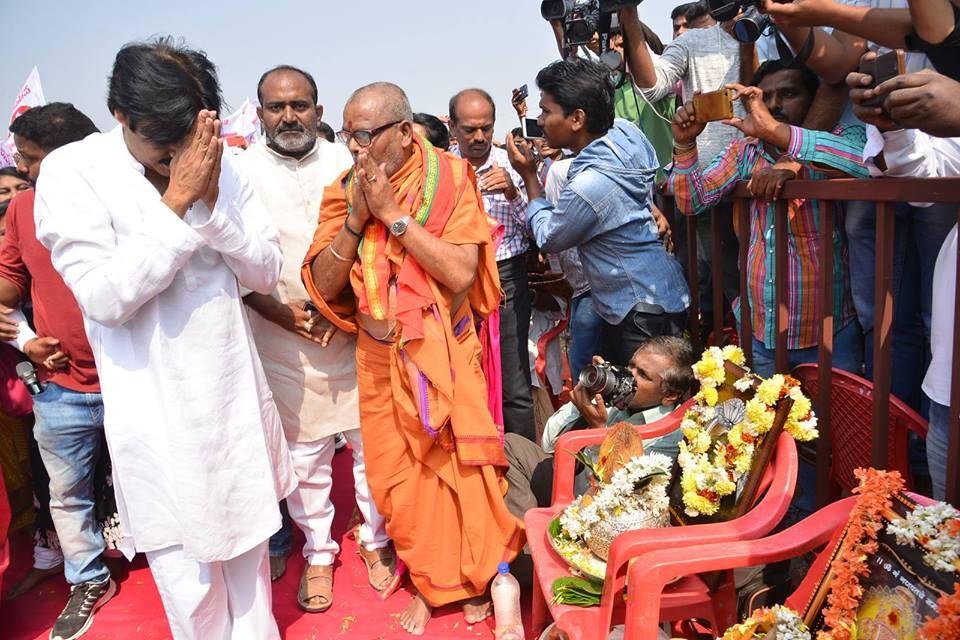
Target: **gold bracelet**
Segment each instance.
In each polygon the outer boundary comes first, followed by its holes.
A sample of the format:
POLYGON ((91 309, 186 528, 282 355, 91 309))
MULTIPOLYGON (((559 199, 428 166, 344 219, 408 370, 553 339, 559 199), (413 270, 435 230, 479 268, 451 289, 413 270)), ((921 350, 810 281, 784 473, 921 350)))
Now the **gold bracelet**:
POLYGON ((351 258, 345 257, 339 254, 334 248, 332 242, 328 247, 334 258, 342 262, 347 262, 351 263, 355 261, 351 258))

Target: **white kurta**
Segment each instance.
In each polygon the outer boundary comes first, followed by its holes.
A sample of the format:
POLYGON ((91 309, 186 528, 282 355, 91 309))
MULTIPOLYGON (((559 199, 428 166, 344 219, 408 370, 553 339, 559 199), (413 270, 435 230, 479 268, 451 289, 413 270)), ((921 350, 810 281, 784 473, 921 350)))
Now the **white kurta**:
POLYGON ((254 548, 280 527, 278 503, 296 484, 278 415, 260 365, 240 295, 240 286, 267 294, 275 288, 282 261, 274 226, 250 187, 232 167, 230 156, 223 157, 218 204, 213 212, 198 202, 182 220, 163 204, 159 192, 145 179, 143 167, 129 154, 119 128, 58 149, 45 159, 36 199, 37 238, 52 251, 52 261, 79 302, 99 373, 105 410, 105 429, 112 460, 116 494, 125 537, 123 550, 154 551, 181 544, 185 557, 202 562, 226 561, 254 548))
MULTIPOLYGON (((248 315, 262 363, 289 442, 313 442, 343 431, 359 428, 358 396, 355 363, 356 336, 341 331, 337 332, 325 348, 264 318, 251 308, 248 315)), ((311 243, 317 226, 323 190, 354 162, 345 146, 319 139, 311 152, 299 160, 278 154, 261 141, 235 159, 238 169, 250 182, 278 229, 284 265, 277 286, 271 295, 281 303, 301 305, 309 300, 301 275, 301 265, 311 243)))

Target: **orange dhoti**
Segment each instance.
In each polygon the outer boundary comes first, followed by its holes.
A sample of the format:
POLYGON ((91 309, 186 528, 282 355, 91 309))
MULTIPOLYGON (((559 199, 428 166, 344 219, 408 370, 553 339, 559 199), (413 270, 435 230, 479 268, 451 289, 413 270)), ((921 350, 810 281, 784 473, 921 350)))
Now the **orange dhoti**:
POLYGON ((310 264, 339 232, 348 213, 346 177, 327 189, 321 210, 320 223, 302 272, 307 290, 322 314, 343 331, 358 332, 357 365, 361 424, 368 485, 399 556, 407 566, 415 587, 431 605, 438 606, 483 594, 501 562, 513 560, 523 544, 521 523, 509 512, 503 499, 507 486, 499 469, 506 468, 501 436, 488 410, 485 378, 480 368, 481 348, 475 329, 475 315, 485 316, 499 303, 499 286, 489 226, 468 163, 432 149, 428 143, 418 139, 413 156, 391 180, 399 201, 410 207, 418 224, 450 244, 479 246, 478 277, 468 294, 457 300, 404 253, 402 244, 374 219, 367 226, 358 258, 351 272, 349 289, 336 301, 324 301, 313 282, 310 264), (392 327, 389 338, 379 340, 358 327, 357 317, 378 327, 392 327))

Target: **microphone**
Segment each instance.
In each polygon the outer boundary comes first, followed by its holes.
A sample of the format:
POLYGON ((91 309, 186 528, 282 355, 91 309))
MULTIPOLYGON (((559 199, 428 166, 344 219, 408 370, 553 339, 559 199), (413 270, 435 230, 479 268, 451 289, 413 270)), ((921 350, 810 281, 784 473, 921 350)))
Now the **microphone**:
POLYGON ((18 377, 26 387, 31 396, 35 396, 39 394, 44 390, 44 386, 39 381, 35 367, 31 362, 23 361, 16 364, 16 372, 18 377))

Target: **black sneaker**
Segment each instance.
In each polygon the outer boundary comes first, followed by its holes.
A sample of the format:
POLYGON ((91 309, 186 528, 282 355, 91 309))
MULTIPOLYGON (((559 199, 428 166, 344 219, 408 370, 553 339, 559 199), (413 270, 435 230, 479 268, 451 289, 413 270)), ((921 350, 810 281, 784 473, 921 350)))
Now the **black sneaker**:
POLYGON ((72 586, 68 601, 64 609, 56 621, 49 635, 49 640, 72 640, 83 635, 93 623, 94 613, 116 594, 116 583, 111 579, 101 583, 87 582, 72 586))

